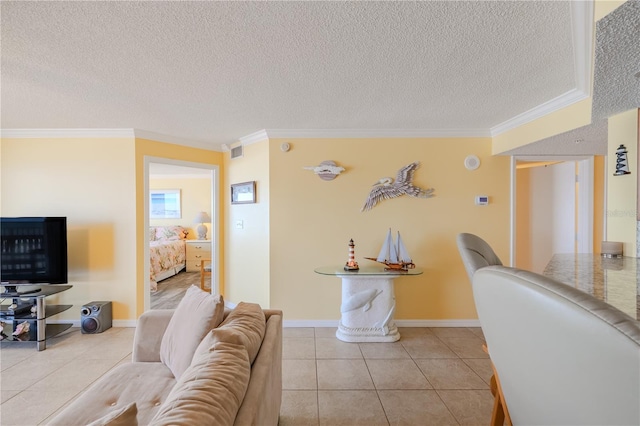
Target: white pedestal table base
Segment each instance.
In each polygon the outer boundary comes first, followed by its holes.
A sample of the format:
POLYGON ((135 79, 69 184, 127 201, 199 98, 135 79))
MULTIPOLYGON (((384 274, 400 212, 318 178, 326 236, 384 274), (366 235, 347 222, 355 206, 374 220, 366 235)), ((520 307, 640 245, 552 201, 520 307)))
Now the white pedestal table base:
POLYGON ((341 318, 336 335, 339 340, 347 342, 394 342, 400 339, 400 335, 393 318, 395 310, 394 280, 395 276, 386 275, 382 276, 364 275, 360 276, 350 275, 338 275, 342 280, 342 293, 341 318))

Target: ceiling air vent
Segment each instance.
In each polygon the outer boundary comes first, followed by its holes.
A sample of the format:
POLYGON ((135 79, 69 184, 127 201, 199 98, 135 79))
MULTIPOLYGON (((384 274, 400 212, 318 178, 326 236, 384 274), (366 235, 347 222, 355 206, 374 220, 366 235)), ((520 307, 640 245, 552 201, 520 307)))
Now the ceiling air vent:
POLYGON ((231 148, 230 154, 230 158, 233 159, 238 158, 243 156, 243 145, 239 145, 239 146, 231 148))

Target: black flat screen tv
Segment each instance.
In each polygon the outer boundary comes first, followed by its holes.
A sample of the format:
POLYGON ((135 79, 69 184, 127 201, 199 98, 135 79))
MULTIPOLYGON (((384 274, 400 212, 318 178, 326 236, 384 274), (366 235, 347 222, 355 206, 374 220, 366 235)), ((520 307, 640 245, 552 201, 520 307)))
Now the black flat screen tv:
POLYGON ((67 233, 66 217, 1 217, 0 222, 0 235, 1 239, 0 254, 0 281, 6 293, 17 293, 16 286, 30 284, 63 284, 68 282, 67 233))

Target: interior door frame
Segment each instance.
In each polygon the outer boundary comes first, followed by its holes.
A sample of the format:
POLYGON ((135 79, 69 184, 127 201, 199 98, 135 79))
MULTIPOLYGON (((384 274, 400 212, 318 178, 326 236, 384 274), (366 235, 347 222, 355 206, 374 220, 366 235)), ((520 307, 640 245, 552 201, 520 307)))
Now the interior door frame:
MULTIPOLYGON (((220 231, 219 227, 220 219, 220 209, 218 193, 220 178, 220 171, 218 165, 186 161, 160 157, 148 156, 144 156, 144 269, 144 312, 150 310, 150 261, 149 238, 149 229, 150 225, 149 216, 150 209, 149 202, 149 167, 151 163, 155 163, 210 170, 211 184, 211 203, 210 207, 211 215, 211 225, 212 271, 220 271, 220 231)), ((211 292, 219 288, 219 274, 214 272, 211 275, 211 292)))
POLYGON ((577 228, 577 242, 576 247, 577 253, 593 253, 594 193, 594 156, 511 156, 511 183, 510 190, 511 194, 510 213, 510 266, 515 266, 516 250, 516 223, 517 218, 516 205, 516 166, 518 161, 572 161, 577 162, 578 166, 577 178, 578 190, 578 201, 576 205, 578 225, 577 228))

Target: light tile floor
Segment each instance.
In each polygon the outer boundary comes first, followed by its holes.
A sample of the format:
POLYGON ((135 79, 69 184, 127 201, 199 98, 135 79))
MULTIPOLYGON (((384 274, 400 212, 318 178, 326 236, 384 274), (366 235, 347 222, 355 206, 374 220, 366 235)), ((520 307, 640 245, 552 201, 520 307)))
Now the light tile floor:
POLYGON ((490 422, 493 399, 489 389, 489 382, 492 372, 490 361, 482 349, 484 339, 480 328, 400 328, 401 340, 394 343, 344 343, 335 338, 335 328, 285 328, 283 347, 283 399, 279 426, 328 425, 482 425, 490 422))
POLYGON ((32 425, 43 424, 87 387, 112 368, 124 362, 130 362, 131 357, 134 328, 112 328, 100 334, 82 334, 79 328, 73 328, 69 331, 47 341, 46 350, 38 352, 34 342, 0 342, 0 392, 1 396, 0 415, 0 422, 3 426, 14 425, 32 425))
MULTIPOLYGON (((401 328, 401 341, 393 343, 345 343, 335 339, 335 328, 285 328, 283 347, 283 398, 280 420, 280 426, 295 425, 483 425, 489 422, 493 400, 488 385, 491 374, 490 362, 482 350, 483 337, 480 328, 401 328)), ((112 328, 103 333, 94 335, 81 334, 77 327, 47 342, 47 350, 37 352, 34 343, 0 343, 0 422, 3 426, 44 424, 88 386, 112 368, 124 362, 130 362, 134 328, 112 328)))

